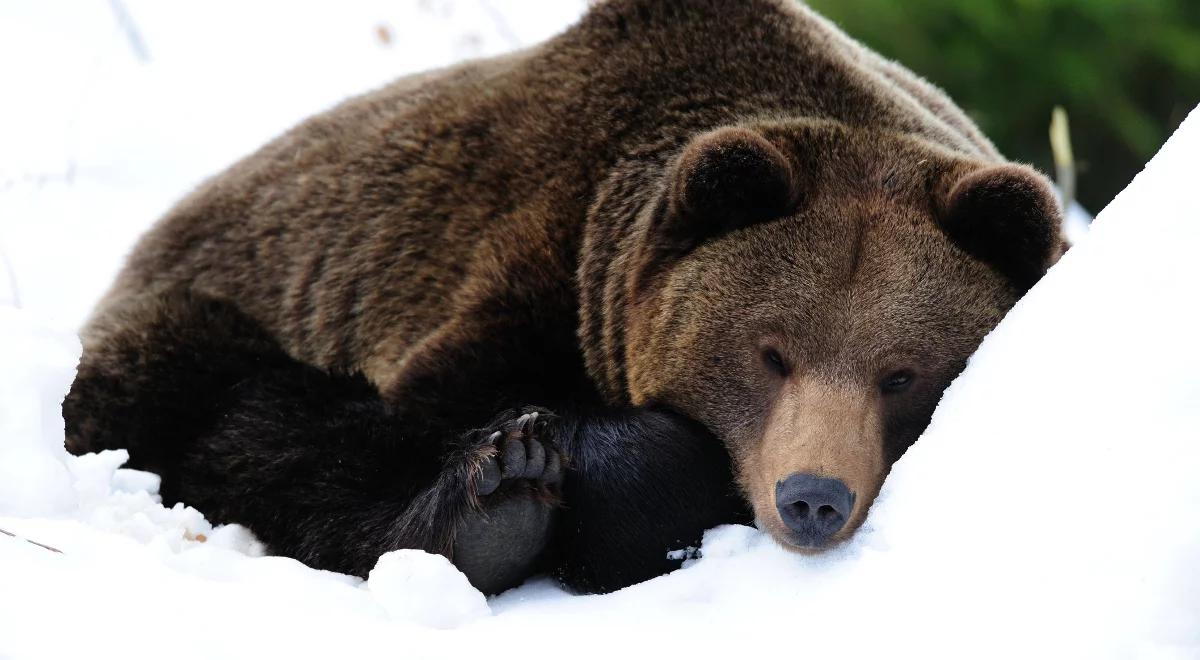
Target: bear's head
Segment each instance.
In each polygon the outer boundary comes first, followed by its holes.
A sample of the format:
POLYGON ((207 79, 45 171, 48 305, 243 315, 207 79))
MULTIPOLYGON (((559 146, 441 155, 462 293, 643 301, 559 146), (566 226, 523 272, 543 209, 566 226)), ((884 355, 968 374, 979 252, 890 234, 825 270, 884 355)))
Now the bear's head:
POLYGON ((590 369, 612 397, 670 408, 701 422, 727 445, 742 492, 751 504, 759 525, 790 549, 821 549, 846 538, 861 524, 890 467, 924 430, 943 392, 984 337, 1063 252, 1059 208, 1047 179, 1028 167, 978 160, 911 136, 868 131, 826 121, 795 121, 720 128, 694 138, 650 175, 619 175, 593 209, 581 275, 585 298, 582 332, 590 369))

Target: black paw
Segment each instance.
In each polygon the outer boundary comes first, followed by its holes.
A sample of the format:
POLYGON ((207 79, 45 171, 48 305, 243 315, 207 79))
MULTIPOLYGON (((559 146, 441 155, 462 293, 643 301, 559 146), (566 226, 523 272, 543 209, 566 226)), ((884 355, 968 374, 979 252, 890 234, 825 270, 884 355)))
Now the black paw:
POLYGON ((557 447, 544 437, 553 417, 544 411, 529 411, 509 418, 479 432, 482 440, 480 449, 484 454, 478 474, 471 486, 478 506, 467 513, 456 531, 452 560, 476 587, 486 593, 497 593, 517 585, 531 574, 549 539, 564 469, 562 456, 557 447))
POLYGON ((542 496, 552 498, 556 497, 562 479, 563 463, 561 454, 553 444, 543 440, 541 436, 552 416, 544 411, 530 411, 501 424, 487 436, 487 444, 495 449, 482 463, 480 474, 474 484, 476 496, 485 502, 494 495, 503 496, 517 490, 535 493, 542 496))

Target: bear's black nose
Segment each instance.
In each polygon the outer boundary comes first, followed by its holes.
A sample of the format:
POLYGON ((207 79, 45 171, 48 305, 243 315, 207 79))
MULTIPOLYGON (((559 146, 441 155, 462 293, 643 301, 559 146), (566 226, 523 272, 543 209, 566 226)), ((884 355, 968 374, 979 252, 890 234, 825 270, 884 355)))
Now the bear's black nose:
POLYGON ((796 473, 777 483, 776 490, 777 508, 783 521, 792 532, 792 540, 797 546, 815 548, 821 547, 846 524, 856 497, 841 480, 802 473, 796 473))

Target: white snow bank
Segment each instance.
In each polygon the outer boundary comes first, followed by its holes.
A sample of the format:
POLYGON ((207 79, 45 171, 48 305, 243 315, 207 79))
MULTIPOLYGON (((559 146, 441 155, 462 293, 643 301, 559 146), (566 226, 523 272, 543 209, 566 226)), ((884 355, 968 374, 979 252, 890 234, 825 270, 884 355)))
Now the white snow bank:
POLYGON ((64 464, 67 454, 61 443, 54 442, 65 433, 60 403, 73 378, 80 349, 78 339, 44 329, 27 314, 8 306, 0 306, 0 466, 0 514, 44 515, 70 511, 78 505, 70 472, 64 464))
POLYGON ((964 640, 1001 641, 1012 649, 1058 649, 1088 655, 1200 657, 1200 385, 1200 208, 1194 177, 1200 169, 1200 112, 1196 110, 1136 180, 1097 217, 1086 240, 1073 249, 991 335, 943 400, 931 428, 895 468, 873 519, 887 522, 886 538, 900 588, 923 593, 909 615, 938 621, 964 640))

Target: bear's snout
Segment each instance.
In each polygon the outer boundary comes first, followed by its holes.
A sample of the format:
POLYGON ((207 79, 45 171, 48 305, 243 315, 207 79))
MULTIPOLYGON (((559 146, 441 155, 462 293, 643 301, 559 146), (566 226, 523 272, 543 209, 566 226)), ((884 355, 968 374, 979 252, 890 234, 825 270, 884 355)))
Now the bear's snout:
POLYGON ((831 538, 845 526, 855 503, 855 495, 841 480, 804 473, 795 473, 776 484, 776 504, 780 517, 791 532, 789 540, 796 546, 815 549, 825 546, 831 538))
POLYGON ((800 551, 823 550, 848 537, 861 523, 886 474, 883 450, 882 421, 877 397, 862 388, 806 376, 791 378, 779 388, 756 445, 745 444, 735 456, 738 478, 754 509, 757 524, 788 549, 800 551))

